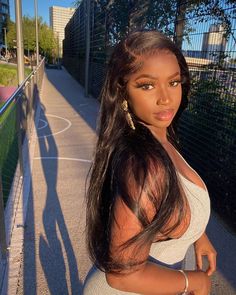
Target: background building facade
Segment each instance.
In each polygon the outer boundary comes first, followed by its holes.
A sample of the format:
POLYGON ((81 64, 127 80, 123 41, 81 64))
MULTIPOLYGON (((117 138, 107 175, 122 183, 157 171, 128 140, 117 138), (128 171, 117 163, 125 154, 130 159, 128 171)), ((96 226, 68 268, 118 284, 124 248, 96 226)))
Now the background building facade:
POLYGON ((217 61, 219 54, 225 52, 226 45, 225 30, 223 25, 218 25, 212 24, 209 29, 209 32, 205 32, 203 36, 203 40, 202 47, 203 57, 210 59, 214 61, 217 61))
POLYGON ((6 28, 6 22, 10 12, 9 11, 9 0, 0 0, 0 45, 3 44, 5 44, 4 35, 4 28, 6 28))
POLYGON ((68 8, 56 6, 53 6, 49 8, 50 25, 52 28, 56 38, 58 38, 59 50, 59 54, 61 58, 62 54, 62 43, 65 36, 64 30, 66 25, 70 19, 73 15, 75 11, 75 9, 73 8, 68 8))

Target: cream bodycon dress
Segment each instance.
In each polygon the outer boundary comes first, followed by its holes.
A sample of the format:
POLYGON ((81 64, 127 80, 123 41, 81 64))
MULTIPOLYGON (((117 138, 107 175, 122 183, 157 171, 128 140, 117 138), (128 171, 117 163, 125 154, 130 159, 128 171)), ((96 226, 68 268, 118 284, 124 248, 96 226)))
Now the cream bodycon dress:
MULTIPOLYGON (((179 173, 177 172, 181 183, 185 192, 191 211, 191 218, 189 226, 185 233, 179 238, 166 241, 157 242, 152 244, 150 252, 150 260, 162 265, 172 268, 179 269, 182 267, 182 262, 184 259, 188 249, 204 232, 210 216, 210 205, 209 194, 205 185, 205 190, 189 180, 179 173)), ((105 273, 93 267, 88 274, 84 284, 83 295, 130 295, 138 293, 123 292, 110 287, 106 282, 105 273)), ((188 166, 187 162, 185 161, 188 166)))

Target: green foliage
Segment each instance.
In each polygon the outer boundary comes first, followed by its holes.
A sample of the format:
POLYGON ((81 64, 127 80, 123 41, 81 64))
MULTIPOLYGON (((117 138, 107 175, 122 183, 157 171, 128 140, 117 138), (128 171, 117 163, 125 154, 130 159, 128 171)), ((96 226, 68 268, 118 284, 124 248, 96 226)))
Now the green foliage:
MULTIPOLYGON (((206 22, 210 19, 214 19, 216 23, 224 24, 225 32, 225 37, 228 38, 232 32, 232 12, 235 16, 236 11, 231 10, 230 15, 224 4, 222 1, 214 0, 179 0, 181 1, 173 0, 158 0, 153 1, 147 0, 99 0, 94 2, 95 8, 95 14, 99 15, 100 29, 104 25, 101 21, 101 11, 106 15, 106 27, 108 30, 108 34, 110 46, 122 39, 129 31, 138 28, 143 28, 156 29, 166 34, 171 37, 175 37, 176 29, 175 24, 177 20, 179 24, 177 31, 177 41, 181 47, 183 40, 186 39, 190 44, 189 34, 195 31, 195 29, 192 25, 192 20, 197 23, 202 22, 206 22)), ((83 1, 75 1, 75 5, 78 6, 83 1)), ((232 0, 226 1, 226 5, 232 3, 232 0)))
POLYGON ((199 80, 193 79, 191 89, 191 100, 195 101, 192 105, 191 110, 193 112, 199 116, 204 116, 208 114, 216 111, 216 107, 220 107, 223 102, 221 98, 221 94, 225 90, 223 85, 216 79, 211 79, 213 80, 207 79, 208 78, 204 75, 205 73, 204 71, 202 74, 203 78, 199 80))
MULTIPOLYGON (((188 1, 188 4, 186 9, 186 13, 187 17, 191 19, 195 19, 194 22, 196 24, 203 23, 201 22, 206 22, 210 19, 215 21, 215 23, 222 24, 224 25, 225 35, 226 40, 233 32, 232 26, 234 17, 236 16, 236 10, 230 10, 226 9, 226 6, 235 3, 235 1, 233 0, 220 1, 216 0, 190 0, 192 1, 188 1)), ((184 2, 186 0, 180 0, 184 2)))
POLYGON ((174 32, 174 22, 176 14, 176 1, 172 0, 167 1, 163 0, 156 1, 142 0, 125 0, 107 1, 101 0, 97 1, 97 5, 104 7, 107 12, 108 19, 107 20, 107 24, 109 28, 109 34, 111 45, 115 43, 125 36, 129 31, 138 28, 142 28, 157 29, 169 35, 169 36, 173 36, 174 32))
POLYGON ((42 53, 46 56, 51 56, 56 54, 57 46, 57 41, 53 34, 53 33, 52 29, 48 27, 45 23, 41 23, 39 33, 39 44, 41 53, 42 53))
MULTIPOLYGON (((39 49, 40 53, 48 57, 55 55, 57 48, 57 42, 55 37, 51 28, 47 26, 47 24, 43 22, 42 18, 38 18, 39 43, 39 49)), ((24 16, 22 20, 23 31, 24 43, 24 47, 25 51, 35 52, 36 48, 35 25, 35 19, 28 16, 24 16)), ((15 23, 8 19, 8 33, 7 31, 8 47, 11 49, 15 47, 17 43, 13 40, 16 40, 16 30, 15 23)))
MULTIPOLYGON (((17 74, 17 70, 16 66, 13 66, 5 64, 0 64, 0 86, 17 86, 18 84, 17 74)), ((31 73, 31 69, 29 68, 25 68, 25 78, 31 73)))
POLYGON ((11 187, 11 182, 13 178, 15 170, 17 164, 18 154, 17 138, 16 127, 16 106, 14 102, 13 102, 2 116, 0 116, 0 141, 5 143, 0 145, 0 168, 2 176, 3 190, 4 202, 5 204, 11 187))
POLYGON ((202 128, 207 134, 209 129, 209 133, 204 142, 210 147, 214 155, 216 155, 226 150, 231 150, 228 145, 232 145, 232 141, 227 139, 229 134, 236 133, 236 125, 232 124, 236 120, 234 96, 229 93, 224 85, 219 80, 215 78, 211 80, 207 77, 203 77, 199 80, 193 80, 192 85, 190 99, 190 104, 188 110, 188 112, 191 117, 191 121, 193 125, 193 128, 196 132, 196 138, 200 136, 199 132, 202 128), (224 140, 224 144, 222 145, 221 139, 224 140), (216 140, 220 138, 220 141, 216 140))
POLYGON ((193 80, 189 106, 182 116, 180 125, 181 143, 186 149, 186 153, 190 155, 191 161, 206 181, 210 192, 213 207, 236 231, 236 222, 234 217, 236 212, 235 188, 234 181, 236 178, 236 155, 235 151, 236 145, 236 115, 235 111, 236 103, 233 94, 229 93, 220 80, 215 78, 211 80, 203 75, 200 80, 193 80))
POLYGON ((1 65, 0 66, 0 85, 4 86, 17 85, 17 69, 14 67, 8 67, 1 65))
MULTIPOLYGON (((23 16, 22 23, 23 29, 24 47, 25 50, 30 50, 28 51, 34 52, 36 46, 35 35, 35 19, 31 18, 27 16, 23 16)), ((39 24, 41 20, 42 19, 39 19, 39 24)))
POLYGON ((234 64, 236 64, 236 58, 232 58, 231 60, 230 58, 230 62, 234 64))
POLYGON ((8 18, 7 21, 7 38, 8 48, 10 49, 14 48, 15 45, 16 47, 16 28, 15 23, 8 18))

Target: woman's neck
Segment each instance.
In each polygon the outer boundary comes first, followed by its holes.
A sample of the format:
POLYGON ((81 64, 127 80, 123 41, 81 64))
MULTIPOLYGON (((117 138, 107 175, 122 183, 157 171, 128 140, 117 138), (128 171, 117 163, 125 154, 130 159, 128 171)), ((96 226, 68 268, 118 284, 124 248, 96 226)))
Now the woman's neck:
POLYGON ((152 133, 155 138, 162 144, 164 144, 168 143, 167 132, 167 128, 158 128, 151 126, 147 126, 152 133))

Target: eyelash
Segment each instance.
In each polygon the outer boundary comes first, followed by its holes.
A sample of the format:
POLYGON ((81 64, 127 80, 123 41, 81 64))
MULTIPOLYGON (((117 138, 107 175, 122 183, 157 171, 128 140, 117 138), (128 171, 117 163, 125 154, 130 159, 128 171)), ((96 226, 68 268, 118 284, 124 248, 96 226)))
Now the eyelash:
POLYGON ((176 80, 172 81, 169 83, 170 85, 174 83, 179 83, 175 86, 172 87, 177 87, 177 86, 183 82, 180 80, 176 80))
MULTIPOLYGON (((136 85, 137 88, 142 88, 144 90, 152 90, 148 88, 145 87, 149 86, 147 87, 151 86, 154 87, 154 83, 152 82, 138 82, 136 85)), ((174 81, 170 81, 169 84, 171 87, 177 87, 178 85, 183 83, 183 81, 181 80, 172 80, 174 81), (173 83, 179 83, 175 86, 173 84, 173 83)))
POLYGON ((150 86, 154 86, 153 82, 138 82, 136 85, 137 88, 142 88, 144 90, 151 90, 146 87, 150 86))

